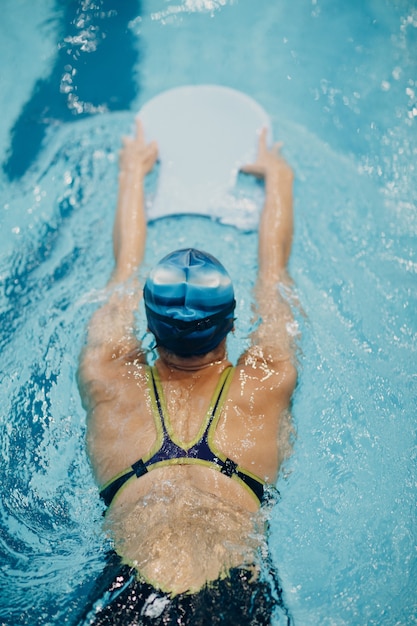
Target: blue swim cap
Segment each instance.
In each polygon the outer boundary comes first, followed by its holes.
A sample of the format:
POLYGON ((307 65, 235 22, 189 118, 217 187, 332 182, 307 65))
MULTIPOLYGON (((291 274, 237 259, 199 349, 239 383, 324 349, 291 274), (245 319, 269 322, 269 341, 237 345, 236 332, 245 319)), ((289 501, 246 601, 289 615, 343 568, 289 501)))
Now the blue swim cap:
POLYGON ((144 287, 144 301, 149 330, 155 335, 157 344, 181 356, 201 355, 213 350, 233 327, 235 302, 233 286, 229 275, 221 263, 210 254, 191 248, 174 251, 165 257, 151 270, 144 287))

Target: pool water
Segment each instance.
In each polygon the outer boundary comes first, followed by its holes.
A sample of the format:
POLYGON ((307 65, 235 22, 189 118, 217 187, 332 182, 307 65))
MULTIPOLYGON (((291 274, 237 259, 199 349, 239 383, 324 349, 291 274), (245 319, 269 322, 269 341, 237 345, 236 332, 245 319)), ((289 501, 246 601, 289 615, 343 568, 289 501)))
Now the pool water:
MULTIPOLYGON (((85 419, 74 378, 86 322, 103 295, 102 290, 112 267, 111 234, 117 190, 117 156, 121 134, 131 131, 134 113, 148 100, 165 89, 186 84, 219 84, 239 89, 257 100, 271 115, 275 138, 285 141, 284 153, 295 170, 295 236, 290 268, 301 307, 295 310, 300 331, 300 376, 292 407, 297 433, 294 452, 278 484, 283 497, 272 513, 270 549, 282 581, 286 601, 296 625, 408 625, 417 623, 416 497, 417 315, 417 174, 417 11, 413 0, 359 0, 348 3, 328 0, 168 0, 109 2, 2 0, 0 148, 3 166, 0 176, 1 381, 0 625, 74 624, 103 562, 105 542, 101 529, 101 508, 84 449, 85 419)), ((196 245, 217 255, 230 271, 238 294, 238 327, 229 347, 233 359, 243 349, 250 324, 250 291, 256 271, 256 232, 196 217, 162 219, 150 225, 146 267, 174 247, 196 245)))

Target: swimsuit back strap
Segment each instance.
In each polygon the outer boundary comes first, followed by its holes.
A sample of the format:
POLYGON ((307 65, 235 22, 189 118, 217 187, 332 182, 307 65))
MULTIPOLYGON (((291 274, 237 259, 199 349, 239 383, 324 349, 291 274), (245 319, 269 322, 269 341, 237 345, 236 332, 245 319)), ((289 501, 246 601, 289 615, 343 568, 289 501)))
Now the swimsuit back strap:
POLYGON ((208 436, 213 427, 216 427, 224 402, 227 396, 235 368, 230 366, 222 372, 212 397, 208 411, 209 418, 205 432, 203 436, 208 436))
MULTIPOLYGON (((170 422, 161 381, 156 366, 149 368, 149 389, 155 424, 159 434, 159 439, 158 450, 162 447, 176 447, 178 454, 181 449, 182 451, 181 457, 187 457, 189 452, 193 456, 191 451, 198 448, 200 442, 207 439, 207 435, 210 429, 210 426, 214 419, 219 416, 232 379, 232 374, 235 368, 229 365, 221 374, 217 383, 214 391, 210 400, 208 409, 199 431, 193 441, 189 442, 183 442, 178 440, 174 432, 170 422)), ((146 460, 151 458, 156 451, 154 448, 151 453, 143 458, 146 460)))
POLYGON ((231 367, 223 373, 226 375, 220 380, 213 398, 215 398, 210 417, 204 436, 206 450, 210 451, 209 453, 212 457, 213 462, 220 467, 221 473, 231 478, 236 477, 244 484, 261 504, 264 496, 264 482, 258 477, 239 467, 237 463, 230 458, 222 454, 216 447, 214 441, 214 436, 221 413, 222 408, 229 389, 232 378, 232 374, 235 368, 231 367))
MULTIPOLYGON (((116 495, 128 481, 134 477, 141 478, 148 470, 142 457, 128 468, 118 474, 107 483, 104 486, 100 491, 100 496, 108 508, 116 495)), ((151 451, 147 456, 148 459, 153 456, 158 449, 162 446, 165 435, 165 425, 158 395, 155 392, 155 382, 153 377, 151 368, 147 365, 147 381, 152 403, 152 409, 157 435, 156 441, 151 451)))
POLYGON ((118 491, 134 476, 138 478, 145 474, 148 470, 142 460, 142 458, 130 467, 109 481, 100 492, 100 496, 103 500, 106 506, 110 506, 111 503, 118 491))

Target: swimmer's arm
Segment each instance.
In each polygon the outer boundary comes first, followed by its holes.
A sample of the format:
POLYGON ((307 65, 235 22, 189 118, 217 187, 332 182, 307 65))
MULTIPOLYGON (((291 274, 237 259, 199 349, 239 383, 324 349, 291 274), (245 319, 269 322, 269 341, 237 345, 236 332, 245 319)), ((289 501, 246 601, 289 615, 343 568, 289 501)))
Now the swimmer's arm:
POLYGON ((157 143, 153 142, 146 144, 141 123, 137 120, 135 137, 124 137, 119 164, 119 190, 117 208, 113 232, 113 243, 115 262, 115 267, 109 283, 110 286, 123 283, 134 274, 142 262, 145 250, 146 236, 146 223, 144 189, 144 180, 146 176, 152 169, 158 157, 157 143))
POLYGON ((267 147, 266 136, 266 129, 262 130, 259 140, 258 154, 255 162, 242 168, 243 172, 265 180, 265 202, 260 218, 258 259, 259 263, 258 276, 258 283, 261 288, 264 284, 268 286, 280 280, 285 270, 291 250, 293 231, 293 171, 280 153, 280 144, 275 144, 271 149, 267 147))
POLYGON ((293 172, 280 153, 280 147, 277 143, 272 149, 268 148, 266 140, 266 129, 260 134, 257 158, 255 162, 243 168, 243 172, 264 179, 265 189, 265 197, 264 206, 260 217, 258 251, 258 273, 255 292, 260 323, 252 338, 253 346, 264 349, 264 356, 269 361, 290 359, 292 355, 292 342, 288 332, 289 325, 293 320, 291 310, 279 292, 278 285, 284 286, 290 284, 286 269, 291 250, 293 231, 293 172))
POLYGON ((156 143, 146 144, 142 127, 138 120, 135 137, 123 137, 123 145, 120 155, 119 190, 117 207, 113 233, 113 245, 115 266, 106 288, 110 293, 105 303, 92 316, 88 330, 87 345, 81 357, 87 371, 89 362, 97 372, 97 366, 127 355, 140 347, 139 343, 135 335, 135 314, 141 295, 141 291, 135 274, 143 259, 146 240, 146 223, 144 189, 144 181, 146 174, 150 172, 156 161, 158 153, 156 143))

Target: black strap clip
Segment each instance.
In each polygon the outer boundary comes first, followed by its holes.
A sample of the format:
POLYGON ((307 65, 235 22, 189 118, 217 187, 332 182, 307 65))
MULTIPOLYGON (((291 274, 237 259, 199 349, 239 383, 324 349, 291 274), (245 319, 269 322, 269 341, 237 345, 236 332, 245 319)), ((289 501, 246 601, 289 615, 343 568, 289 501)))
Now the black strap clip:
POLYGON ((233 474, 237 473, 237 469, 238 465, 234 461, 229 458, 227 458, 220 472, 230 478, 233 474))
POLYGON ((139 478, 149 471, 147 469, 142 459, 139 459, 138 461, 133 464, 131 466, 137 478, 139 478))

